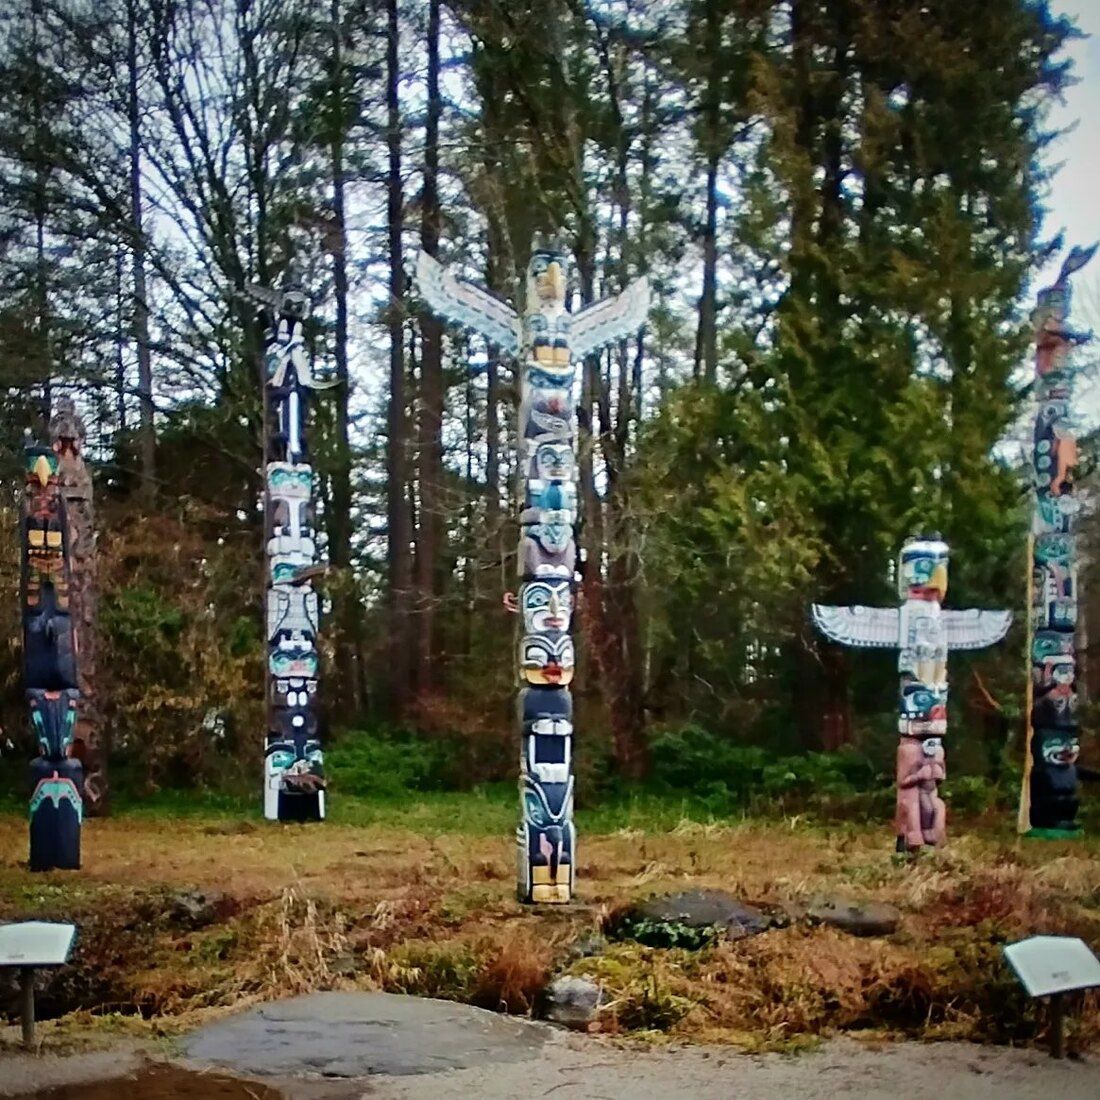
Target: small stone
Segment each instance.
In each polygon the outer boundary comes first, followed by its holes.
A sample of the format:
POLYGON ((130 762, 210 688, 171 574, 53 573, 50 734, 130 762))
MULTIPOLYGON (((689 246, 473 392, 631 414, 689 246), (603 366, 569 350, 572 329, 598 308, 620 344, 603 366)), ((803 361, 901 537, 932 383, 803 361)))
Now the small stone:
POLYGON ((571 959, 587 958, 603 954, 607 950, 608 942, 606 938, 598 933, 591 933, 580 938, 569 946, 569 955, 571 959))
POLYGON ((544 991, 545 1019, 571 1029, 584 1031, 595 1021, 603 1001, 603 991, 599 985, 585 978, 564 976, 553 980, 544 991))
POLYGON ((806 913, 810 921, 837 928, 857 936, 883 936, 893 934, 898 926, 901 914, 896 908, 888 904, 874 901, 861 901, 839 897, 828 897, 817 900, 806 913))
POLYGON ((168 918, 172 924, 193 929, 203 928, 217 920, 217 906, 223 897, 217 892, 205 893, 198 891, 181 891, 173 896, 167 912, 168 918))

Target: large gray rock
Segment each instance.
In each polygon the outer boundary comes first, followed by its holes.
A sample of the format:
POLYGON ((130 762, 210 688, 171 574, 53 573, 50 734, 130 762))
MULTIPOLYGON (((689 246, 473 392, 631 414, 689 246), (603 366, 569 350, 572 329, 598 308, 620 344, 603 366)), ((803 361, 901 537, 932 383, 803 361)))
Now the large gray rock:
POLYGON ((553 1030, 546 1025, 519 1020, 472 1007, 438 1000, 381 993, 332 992, 313 994, 267 1004, 194 1032, 186 1041, 185 1054, 189 1059, 254 1075, 283 1076, 318 1074, 329 1077, 350 1078, 375 1074, 410 1075, 476 1067, 488 1063, 534 1060, 553 1030))
POLYGON ((818 899, 810 908, 807 915, 811 922, 824 924, 860 936, 880 936, 889 935, 896 931, 901 915, 899 911, 889 904, 872 901, 857 901, 850 898, 833 896, 818 899))
POLYGON ((740 939, 763 932, 772 925, 771 919, 758 909, 721 890, 697 889, 676 894, 656 896, 633 906, 620 917, 612 930, 622 938, 631 938, 656 946, 701 946, 710 934, 720 934, 731 939, 740 939))
POLYGON ((603 991, 599 985, 587 979, 579 977, 562 976, 553 980, 544 991, 545 1015, 548 1020, 571 1029, 584 1031, 596 1020, 603 1000, 603 991))

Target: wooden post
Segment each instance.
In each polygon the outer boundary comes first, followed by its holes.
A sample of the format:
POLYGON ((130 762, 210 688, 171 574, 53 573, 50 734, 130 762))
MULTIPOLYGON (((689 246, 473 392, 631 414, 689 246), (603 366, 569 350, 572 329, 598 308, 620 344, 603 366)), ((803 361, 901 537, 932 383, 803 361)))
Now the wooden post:
POLYGON ((1026 584, 1027 601, 1025 647, 1026 678, 1025 683, 1025 751, 1017 820, 1017 833, 1024 836, 1030 829, 1030 786, 1033 763, 1031 747, 1033 732, 1031 716, 1034 692, 1031 653, 1034 627, 1032 622, 1033 586, 1034 535, 1029 533, 1027 541, 1026 584))
POLYGON ((20 967, 22 1040, 24 1047, 29 1050, 33 1049, 35 1040, 35 1008, 34 985, 34 969, 30 967, 20 967))

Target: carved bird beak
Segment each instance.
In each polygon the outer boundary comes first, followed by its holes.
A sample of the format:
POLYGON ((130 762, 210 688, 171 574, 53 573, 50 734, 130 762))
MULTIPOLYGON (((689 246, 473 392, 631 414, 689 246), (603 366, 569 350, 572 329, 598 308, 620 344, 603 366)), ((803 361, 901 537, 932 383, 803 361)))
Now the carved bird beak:
POLYGON ((930 586, 940 592, 941 596, 947 593, 948 581, 947 566, 940 564, 935 568, 930 586))
POLYGON ((565 291, 565 277, 560 264, 556 261, 549 264, 546 274, 551 289, 553 298, 556 301, 564 299, 565 291))
POLYGON ((50 465, 45 456, 40 455, 37 460, 34 467, 34 473, 43 488, 47 486, 50 476, 50 465))

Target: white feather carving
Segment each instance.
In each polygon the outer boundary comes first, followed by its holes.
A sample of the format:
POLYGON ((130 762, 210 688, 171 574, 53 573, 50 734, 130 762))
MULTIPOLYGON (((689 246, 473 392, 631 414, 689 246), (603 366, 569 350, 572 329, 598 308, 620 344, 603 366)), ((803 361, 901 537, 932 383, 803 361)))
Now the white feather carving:
POLYGON ((521 344, 521 331, 519 318, 511 307, 485 289, 458 279, 447 268, 422 250, 418 255, 416 270, 416 282, 419 293, 430 307, 443 318, 478 333, 497 346, 507 355, 518 356, 521 344))
POLYGON ((645 277, 633 281, 620 295, 589 305, 571 317, 569 344, 573 358, 579 360, 607 345, 634 333, 646 323, 650 302, 650 291, 648 281, 645 277))

